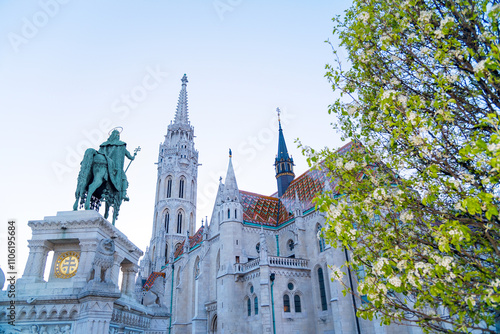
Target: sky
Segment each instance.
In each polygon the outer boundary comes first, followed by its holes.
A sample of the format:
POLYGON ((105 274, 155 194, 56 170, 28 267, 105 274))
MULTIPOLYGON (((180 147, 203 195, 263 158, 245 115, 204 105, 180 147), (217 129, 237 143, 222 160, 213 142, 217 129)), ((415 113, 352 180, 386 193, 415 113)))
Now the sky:
POLYGON ((141 150, 127 172, 130 201, 122 204, 116 226, 144 251, 151 237, 157 169, 158 148, 175 113, 182 75, 187 73, 189 118, 195 130, 195 146, 199 153, 197 226, 205 216, 210 217, 220 176, 225 177, 228 160, 228 149, 232 149, 236 178, 240 189, 267 195, 277 191, 273 165, 278 146, 277 107, 282 110, 281 119, 287 146, 294 159, 296 177, 308 169, 306 160, 295 142, 298 137, 304 144, 316 148, 341 146, 340 134, 331 129, 334 116, 328 114, 328 107, 338 96, 324 77, 326 63, 333 63, 332 48, 324 41, 330 39, 336 46, 331 18, 342 13, 350 5, 348 1, 318 1, 205 0, 167 1, 24 0, 0 2, 0 243, 0 267, 6 272, 7 254, 6 240, 8 221, 14 219, 17 224, 18 276, 21 276, 28 254, 27 241, 32 236, 28 221, 56 215, 58 211, 72 211, 80 161, 86 148, 96 148, 107 138, 109 130, 117 126, 124 127, 121 136, 130 151, 139 146, 141 150))

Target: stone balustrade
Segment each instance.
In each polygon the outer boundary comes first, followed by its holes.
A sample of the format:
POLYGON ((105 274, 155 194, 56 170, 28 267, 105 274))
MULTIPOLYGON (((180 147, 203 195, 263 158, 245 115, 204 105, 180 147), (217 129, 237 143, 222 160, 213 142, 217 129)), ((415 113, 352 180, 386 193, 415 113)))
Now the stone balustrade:
POLYGON ((272 267, 298 268, 301 269, 308 269, 308 260, 304 259, 293 258, 283 257, 269 256, 268 258, 269 264, 272 267))
MULTIPOLYGON (((304 259, 301 259, 285 257, 269 256, 268 259, 269 266, 274 267, 292 268, 301 269, 308 269, 308 260, 304 259)), ((259 267, 260 263, 260 258, 258 258, 245 263, 238 263, 234 264, 234 271, 237 273, 246 273, 251 271, 259 267)))
POLYGON ((238 263, 234 264, 234 268, 235 272, 239 273, 243 273, 248 272, 258 267, 260 262, 260 258, 256 258, 256 259, 250 261, 246 263, 238 263))

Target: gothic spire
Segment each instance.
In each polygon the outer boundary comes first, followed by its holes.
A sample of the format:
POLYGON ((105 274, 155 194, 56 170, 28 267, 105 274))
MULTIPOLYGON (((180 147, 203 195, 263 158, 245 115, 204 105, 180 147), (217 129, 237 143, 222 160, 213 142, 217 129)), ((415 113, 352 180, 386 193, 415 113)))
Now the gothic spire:
POLYGON ((294 164, 293 159, 289 156, 284 137, 280 119, 280 114, 281 112, 279 108, 277 108, 279 127, 278 152, 274 164, 276 173, 276 177, 278 185, 278 197, 281 197, 283 195, 295 176, 293 169, 294 164))
POLYGON ((224 187, 224 195, 223 199, 224 201, 228 199, 228 197, 231 201, 235 200, 239 200, 239 192, 232 162, 232 152, 230 148, 229 153, 229 161, 224 187))
POLYGON ((281 112, 279 108, 277 108, 278 117, 279 125, 279 136, 278 149, 278 153, 276 159, 276 161, 284 160, 288 160, 289 158, 285 140, 284 138, 283 131, 281 126, 280 115, 281 112))
POLYGON ((186 89, 188 81, 187 76, 185 73, 181 80, 182 82, 182 87, 180 92, 179 95, 178 103, 175 116, 174 124, 189 124, 188 115, 187 91, 186 89))

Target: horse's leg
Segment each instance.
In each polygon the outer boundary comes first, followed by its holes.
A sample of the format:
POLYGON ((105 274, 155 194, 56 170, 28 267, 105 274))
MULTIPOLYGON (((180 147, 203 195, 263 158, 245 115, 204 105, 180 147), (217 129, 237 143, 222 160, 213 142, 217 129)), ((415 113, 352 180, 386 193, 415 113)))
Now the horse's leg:
POLYGON ((105 203, 105 211, 104 218, 107 219, 109 215, 109 207, 110 207, 107 201, 105 203))
POLYGON ((90 209, 90 200, 92 196, 96 189, 100 187, 102 185, 105 173, 105 169, 98 169, 98 170, 94 172, 94 177, 93 181, 89 186, 88 188, 86 201, 85 205, 85 209, 88 210, 90 209))
POLYGON ((76 211, 78 207, 78 203, 80 199, 80 197, 78 193, 76 194, 75 195, 76 199, 74 204, 73 206, 73 210, 76 211))
POLYGON ((115 225, 115 221, 116 221, 118 214, 118 212, 119 208, 118 210, 117 205, 114 205, 113 208, 113 218, 112 225, 115 225))

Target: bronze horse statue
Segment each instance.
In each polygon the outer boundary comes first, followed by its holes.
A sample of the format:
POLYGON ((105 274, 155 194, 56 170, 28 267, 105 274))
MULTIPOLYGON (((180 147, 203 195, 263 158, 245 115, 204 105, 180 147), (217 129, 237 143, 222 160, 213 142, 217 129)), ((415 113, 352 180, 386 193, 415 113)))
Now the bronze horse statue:
POLYGON ((109 213, 109 208, 113 207, 113 217, 112 224, 114 225, 118 215, 120 206, 123 200, 128 201, 126 190, 128 187, 128 183, 123 166, 125 157, 133 161, 140 147, 135 150, 133 156, 127 151, 125 143, 119 140, 119 131, 114 129, 107 141, 100 145, 99 152, 91 148, 86 150, 81 164, 75 196, 76 200, 73 206, 73 210, 78 210, 78 204, 88 210, 93 209, 98 210, 103 200, 105 204, 105 212, 104 216, 107 220, 109 213))

